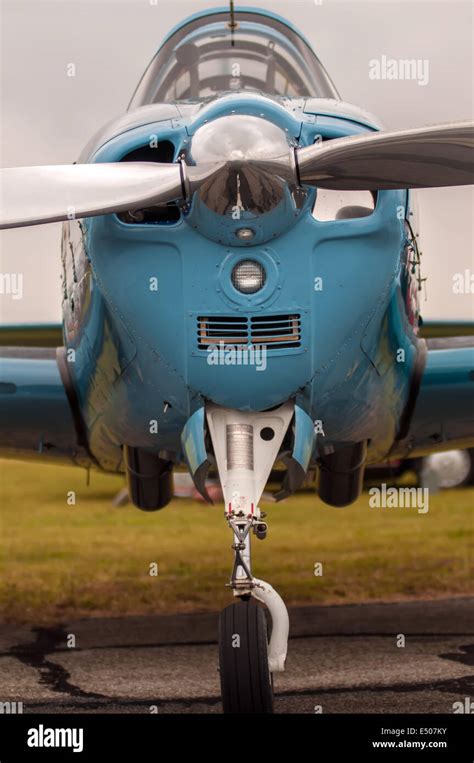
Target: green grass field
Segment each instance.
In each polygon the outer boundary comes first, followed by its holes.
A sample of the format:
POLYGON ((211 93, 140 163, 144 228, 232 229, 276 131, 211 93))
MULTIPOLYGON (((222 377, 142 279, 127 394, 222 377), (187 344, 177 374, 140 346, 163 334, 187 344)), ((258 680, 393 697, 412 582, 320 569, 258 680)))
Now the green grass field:
MULTIPOLYGON (((223 507, 179 499, 158 513, 143 513, 133 507, 114 508, 110 501, 123 480, 93 473, 88 488, 84 470, 1 461, 1 515, 0 610, 4 620, 50 624, 66 618, 84 616, 138 614, 217 609, 232 601, 226 585, 232 568, 231 533, 223 519, 223 507), (67 491, 76 491, 76 505, 67 505, 67 491), (151 563, 158 564, 158 576, 149 576, 151 563)), ((312 494, 299 494, 280 504, 261 504, 268 511, 269 533, 266 541, 253 540, 254 574, 274 584, 288 604, 339 603, 470 594, 473 590, 473 561, 472 554, 474 489, 441 492, 431 497, 428 514, 418 514, 416 509, 369 509, 367 492, 350 508, 336 509, 325 506, 312 494), (314 576, 314 565, 323 563, 323 576, 314 576)))

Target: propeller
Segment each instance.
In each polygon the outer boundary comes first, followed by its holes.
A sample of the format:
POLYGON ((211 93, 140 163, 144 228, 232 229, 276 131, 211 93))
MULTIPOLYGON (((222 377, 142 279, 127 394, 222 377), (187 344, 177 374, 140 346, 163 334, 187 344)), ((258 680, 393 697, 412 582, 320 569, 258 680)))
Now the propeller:
MULTIPOLYGON (((241 130, 253 118, 235 115, 221 119, 232 119, 237 130, 225 132, 223 145, 213 150, 216 140, 210 143, 195 166, 187 166, 182 163, 126 162, 11 168, 0 170, 0 228, 11 228, 119 212, 180 200, 189 200, 198 189, 227 187, 229 170, 233 175, 251 178, 249 204, 265 189, 270 193, 275 183, 290 183, 339 190, 370 190, 456 186, 474 183, 474 123, 467 122, 341 138, 297 149, 282 155, 286 145, 276 140, 274 132, 279 129, 262 118, 252 139, 241 130)), ((222 126, 215 120, 214 126, 218 136, 222 126)), ((193 139, 193 144, 199 134, 199 129, 193 139)))
POLYGON ((162 164, 147 162, 133 163, 123 162, 10 168, 1 170, 0 179, 0 228, 13 228, 124 211, 184 198, 181 164, 162 164))
POLYGON ((463 122, 451 124, 387 132, 379 132, 361 136, 341 138, 297 149, 296 158, 300 184, 336 190, 373 190, 456 186, 474 183, 474 122, 463 122))

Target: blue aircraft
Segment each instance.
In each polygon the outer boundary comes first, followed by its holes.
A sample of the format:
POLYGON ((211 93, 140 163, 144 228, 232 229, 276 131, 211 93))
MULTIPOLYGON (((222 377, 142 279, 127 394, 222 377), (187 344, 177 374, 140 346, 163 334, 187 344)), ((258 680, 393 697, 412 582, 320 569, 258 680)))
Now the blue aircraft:
POLYGON ((60 462, 127 475, 129 494, 135 506, 148 511, 164 508, 173 495, 173 468, 186 465, 198 490, 207 498, 206 477, 211 468, 218 472, 235 554, 230 586, 236 599, 221 615, 219 637, 221 683, 224 712, 272 712, 274 673, 285 669, 289 616, 278 592, 251 573, 250 537, 264 538, 268 528, 258 503, 276 463, 282 477, 276 500, 297 491, 309 469, 317 468, 319 498, 333 506, 348 505, 360 495, 365 465, 474 445, 473 341, 446 324, 422 334, 418 299, 421 277, 413 189, 473 183, 473 124, 468 122, 386 132, 374 116, 340 100, 332 82, 305 38, 281 17, 251 8, 234 10, 232 6, 193 15, 169 34, 141 78, 126 114, 100 130, 72 165, 2 169, 3 206, 0 226, 7 228, 62 221, 62 336, 51 326, 2 328, 0 455, 60 462), (273 627, 268 644, 263 604, 270 610, 273 627))

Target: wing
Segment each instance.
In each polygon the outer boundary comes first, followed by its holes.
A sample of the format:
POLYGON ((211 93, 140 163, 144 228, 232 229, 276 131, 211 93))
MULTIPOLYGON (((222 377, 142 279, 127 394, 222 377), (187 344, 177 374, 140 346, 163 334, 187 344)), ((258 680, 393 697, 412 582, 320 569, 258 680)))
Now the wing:
POLYGON ((25 347, 0 347, 0 456, 21 459, 55 460, 88 466, 91 460, 87 451, 85 439, 63 348, 25 347))
POLYGON ((0 347, 60 347, 63 343, 63 331, 61 323, 46 323, 42 324, 6 324, 0 325, 0 347))
POLYGON ((466 321, 458 320, 449 321, 433 319, 431 320, 423 320, 420 329, 420 337, 428 339, 442 337, 447 337, 474 336, 474 321, 464 320, 466 321))

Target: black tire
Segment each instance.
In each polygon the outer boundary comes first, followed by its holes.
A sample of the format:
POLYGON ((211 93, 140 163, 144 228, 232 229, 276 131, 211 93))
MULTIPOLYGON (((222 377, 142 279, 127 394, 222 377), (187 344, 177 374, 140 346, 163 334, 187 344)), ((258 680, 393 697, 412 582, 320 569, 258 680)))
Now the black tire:
POLYGON ((128 490, 131 501, 138 508, 144 511, 154 511, 165 507, 173 497, 173 478, 172 473, 173 463, 160 458, 155 454, 136 447, 124 446, 124 451, 128 490))
POLYGON ((472 485, 474 485, 474 448, 468 449, 468 451, 471 461, 471 469, 470 476, 469 480, 467 484, 472 485))
POLYGON ((273 684, 268 665, 268 647, 266 618, 263 607, 259 606, 253 598, 245 601, 237 602, 224 609, 219 618, 219 653, 222 700, 224 713, 240 714, 245 713, 273 713, 273 684))

